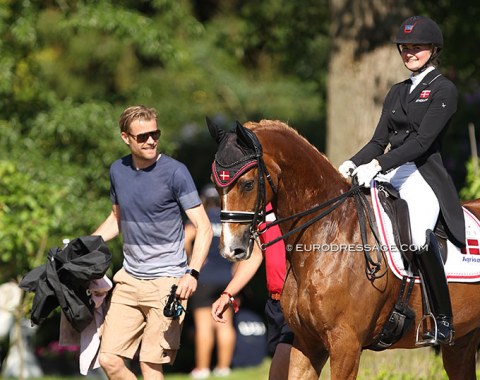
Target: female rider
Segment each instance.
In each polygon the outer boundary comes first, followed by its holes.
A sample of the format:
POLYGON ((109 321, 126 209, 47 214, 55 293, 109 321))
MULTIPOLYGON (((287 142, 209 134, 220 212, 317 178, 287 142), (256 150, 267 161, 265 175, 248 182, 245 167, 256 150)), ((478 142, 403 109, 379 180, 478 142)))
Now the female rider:
POLYGON ((443 35, 438 25, 428 17, 414 16, 404 21, 397 34, 395 42, 405 66, 411 73, 410 78, 393 86, 386 97, 379 122, 371 140, 354 156, 339 167, 339 171, 345 178, 356 175, 360 185, 368 187, 373 179, 390 182, 407 202, 409 207, 412 242, 416 249, 416 261, 425 283, 438 328, 437 335, 433 329, 423 334, 429 343, 453 344, 452 308, 443 263, 435 236, 432 232, 438 222, 442 224, 450 240, 459 247, 465 246, 465 233, 463 213, 455 187, 443 164, 440 152, 441 140, 457 107, 457 91, 455 85, 437 70, 438 58, 443 45, 443 35), (388 143, 391 149, 386 150, 388 143))

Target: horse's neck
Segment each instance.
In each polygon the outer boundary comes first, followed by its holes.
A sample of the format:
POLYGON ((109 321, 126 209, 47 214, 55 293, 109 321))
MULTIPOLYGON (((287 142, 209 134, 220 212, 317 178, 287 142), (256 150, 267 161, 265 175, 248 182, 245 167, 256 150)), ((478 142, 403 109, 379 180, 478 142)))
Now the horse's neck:
POLYGON ((282 181, 277 196, 278 202, 278 208, 281 214, 290 215, 305 211, 321 204, 325 203, 347 191, 348 191, 348 185, 339 176, 338 172, 327 162, 321 162, 321 165, 314 165, 310 162, 303 162, 293 166, 282 168, 282 181), (310 168, 307 170, 304 169, 300 172, 303 176, 298 174, 297 167, 310 168))
MULTIPOLYGON (((264 145, 264 153, 268 160, 272 160, 271 165, 279 168, 280 179, 276 198, 277 216, 284 218, 305 211, 329 201, 347 191, 350 187, 324 155, 306 141, 299 136, 290 133, 271 135, 262 135, 261 130, 260 134, 264 145)), ((335 212, 326 216, 315 225, 328 223, 330 219, 338 217, 335 212)))

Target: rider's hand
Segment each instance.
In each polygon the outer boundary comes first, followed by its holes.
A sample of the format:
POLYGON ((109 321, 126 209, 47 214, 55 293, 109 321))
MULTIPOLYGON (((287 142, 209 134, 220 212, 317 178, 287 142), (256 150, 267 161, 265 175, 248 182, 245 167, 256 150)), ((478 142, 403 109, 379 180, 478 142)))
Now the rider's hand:
POLYGON ((356 166, 352 161, 348 160, 344 162, 339 166, 338 170, 343 177, 347 179, 351 176, 351 170, 352 172, 355 168, 356 170, 356 166))
POLYGON ((358 181, 358 185, 369 188, 371 182, 375 177, 382 169, 380 165, 376 159, 367 164, 361 165, 353 171, 352 176, 356 176, 358 181))

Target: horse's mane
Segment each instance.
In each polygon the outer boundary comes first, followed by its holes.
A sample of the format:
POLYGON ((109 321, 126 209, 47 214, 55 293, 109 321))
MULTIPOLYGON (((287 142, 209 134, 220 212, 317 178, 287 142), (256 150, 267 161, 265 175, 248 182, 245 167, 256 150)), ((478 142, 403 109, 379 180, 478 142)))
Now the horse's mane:
MULTIPOLYGON (((301 197, 292 202, 300 205, 296 212, 303 211, 323 201, 329 200, 348 190, 350 184, 340 174, 324 154, 322 153, 295 129, 280 120, 262 120, 258 122, 248 122, 243 125, 255 132, 264 148, 264 154, 275 157, 277 163, 285 160, 294 165, 284 165, 296 168, 289 178, 296 177, 297 181, 294 186, 298 189, 288 195, 291 197, 301 197), (265 144, 267 139, 273 143, 265 144), (304 191, 297 191, 301 187, 304 191)), ((346 215, 341 211, 337 216, 337 223, 332 223, 322 233, 328 234, 346 215)))
POLYGON ((254 122, 250 121, 245 123, 244 126, 254 131, 261 131, 268 130, 269 132, 274 131, 279 133, 285 135, 290 138, 294 138, 304 145, 300 149, 310 149, 314 154, 319 156, 319 159, 323 159, 331 165, 331 164, 327 157, 321 152, 294 128, 290 126, 286 123, 279 120, 273 120, 263 119, 258 122, 254 122))

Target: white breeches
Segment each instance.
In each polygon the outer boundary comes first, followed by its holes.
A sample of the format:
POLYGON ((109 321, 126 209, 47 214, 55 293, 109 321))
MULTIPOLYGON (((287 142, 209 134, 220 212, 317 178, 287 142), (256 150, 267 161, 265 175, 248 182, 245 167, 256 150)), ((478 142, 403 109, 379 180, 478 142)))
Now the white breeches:
POLYGON ((440 209, 439 203, 437 198, 430 186, 425 180, 414 163, 409 162, 385 174, 379 174, 375 179, 379 181, 389 182, 395 188, 399 191, 400 197, 406 201, 408 205, 409 211, 412 242, 418 249, 425 245, 426 241, 426 230, 429 229, 433 231, 439 215, 440 209))

